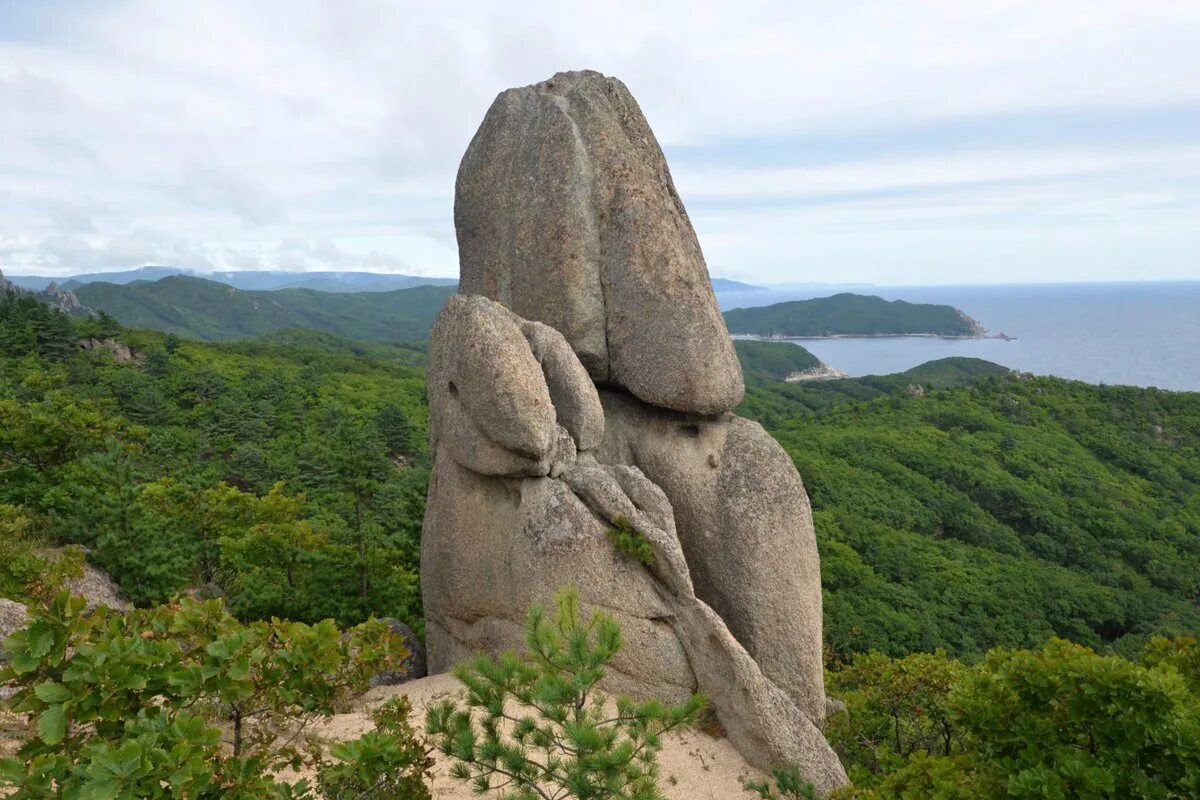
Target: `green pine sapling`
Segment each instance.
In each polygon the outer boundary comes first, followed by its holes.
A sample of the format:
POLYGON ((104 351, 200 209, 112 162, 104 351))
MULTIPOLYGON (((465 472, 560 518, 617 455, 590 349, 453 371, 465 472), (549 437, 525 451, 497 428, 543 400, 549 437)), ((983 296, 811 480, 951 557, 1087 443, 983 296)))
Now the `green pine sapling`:
POLYGON ((583 620, 577 590, 571 587, 557 593, 552 617, 539 605, 530 610, 526 628, 527 656, 510 651, 497 658, 482 654, 453 672, 467 688, 464 702, 445 701, 429 708, 426 729, 441 752, 452 759, 451 776, 472 783, 476 793, 498 791, 509 800, 661 800, 656 759, 664 732, 694 724, 706 702, 698 694, 682 705, 667 706, 655 701, 637 702, 621 696, 611 705, 597 689, 607 666, 622 646, 621 628, 612 617, 595 610, 583 620))
POLYGON ((771 770, 771 775, 774 780, 774 786, 768 781, 747 781, 745 785, 747 790, 755 792, 763 800, 816 800, 817 795, 813 786, 809 783, 803 780, 798 765, 789 765, 784 767, 776 767, 771 770))
POLYGON ((652 543, 640 532, 635 529, 629 520, 624 517, 617 517, 607 531, 607 535, 618 551, 635 559, 647 567, 655 564, 656 556, 652 543))

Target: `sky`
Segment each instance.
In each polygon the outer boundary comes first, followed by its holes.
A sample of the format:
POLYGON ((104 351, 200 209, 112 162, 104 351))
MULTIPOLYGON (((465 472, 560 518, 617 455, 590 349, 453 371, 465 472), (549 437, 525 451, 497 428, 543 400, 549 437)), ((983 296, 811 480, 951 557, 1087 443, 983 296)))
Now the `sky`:
POLYGON ((397 2, 393 0, 0 0, 0 269, 12 274, 65 275, 162 263, 198 269, 347 269, 452 276, 458 272, 452 217, 454 173, 491 100, 504 88, 534 83, 565 69, 593 68, 620 78, 630 87, 659 138, 714 275, 763 283, 852 283, 903 284, 1200 279, 1200 3, 1195 0, 937 0, 737 2, 397 2))

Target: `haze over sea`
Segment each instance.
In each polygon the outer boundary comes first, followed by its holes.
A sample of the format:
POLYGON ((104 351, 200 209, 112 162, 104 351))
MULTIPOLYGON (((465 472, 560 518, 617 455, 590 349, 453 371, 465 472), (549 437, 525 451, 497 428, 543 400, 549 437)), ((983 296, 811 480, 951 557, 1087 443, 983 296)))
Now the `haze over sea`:
POLYGON ((992 334, 1002 332, 1017 339, 1011 342, 994 339, 945 339, 920 337, 809 339, 798 342, 827 364, 854 376, 899 372, 933 359, 954 356, 978 357, 1025 372, 1076 379, 1092 383, 1138 385, 1185 391, 1200 391, 1200 282, 1150 282, 964 286, 888 287, 879 286, 827 287, 718 294, 721 309, 767 305, 784 301, 826 296, 841 291, 878 295, 887 299, 952 305, 980 322, 992 334))

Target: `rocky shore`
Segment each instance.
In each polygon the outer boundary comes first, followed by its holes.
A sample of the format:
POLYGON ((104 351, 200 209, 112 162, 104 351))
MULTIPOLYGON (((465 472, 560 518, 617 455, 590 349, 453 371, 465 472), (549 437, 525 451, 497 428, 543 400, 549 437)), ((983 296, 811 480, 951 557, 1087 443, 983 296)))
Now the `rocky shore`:
POLYGON ((848 377, 846 373, 838 369, 822 363, 820 366, 793 373, 785 377, 783 381, 791 383, 840 379, 848 377))

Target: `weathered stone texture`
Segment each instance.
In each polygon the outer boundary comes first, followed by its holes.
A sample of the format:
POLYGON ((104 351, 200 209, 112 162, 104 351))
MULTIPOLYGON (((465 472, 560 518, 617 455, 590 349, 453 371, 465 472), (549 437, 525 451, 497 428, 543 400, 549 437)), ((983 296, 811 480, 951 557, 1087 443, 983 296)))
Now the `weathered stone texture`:
POLYGON ((523 619, 531 603, 549 603, 559 586, 576 585, 583 604, 602 608, 620 623, 626 641, 607 679, 608 689, 676 701, 698 690, 708 695, 735 746, 756 766, 796 763, 822 793, 845 783, 844 770, 819 731, 827 709, 822 677, 820 573, 809 500, 790 458, 759 425, 729 413, 743 395, 741 371, 715 301, 699 246, 654 137, 625 86, 613 79, 585 72, 560 74, 545 83, 501 93, 488 113, 459 170, 455 212, 462 264, 460 294, 447 301, 430 334, 428 389, 434 462, 423 534, 421 570, 430 671, 442 671, 473 653, 523 647, 523 619), (616 551, 605 532, 622 519, 652 543, 656 560, 648 567, 616 551))
POLYGON ((562 332, 596 382, 620 385, 651 405, 699 413, 714 413, 735 408, 743 394, 742 374, 719 311, 696 235, 675 189, 665 159, 636 101, 621 81, 586 71, 560 74, 540 84, 501 92, 488 112, 460 165, 456 190, 455 217, 460 256, 460 291, 494 298, 524 318, 541 321, 562 332))

